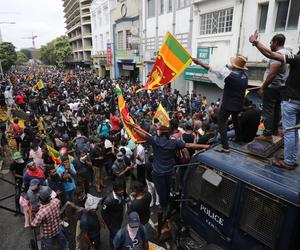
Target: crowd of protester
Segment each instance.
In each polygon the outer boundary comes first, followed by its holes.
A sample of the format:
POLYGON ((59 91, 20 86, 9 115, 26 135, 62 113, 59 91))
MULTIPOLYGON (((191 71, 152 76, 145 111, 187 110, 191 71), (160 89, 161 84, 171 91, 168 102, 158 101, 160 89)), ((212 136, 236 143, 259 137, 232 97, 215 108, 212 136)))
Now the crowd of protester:
MULTIPOLYGON (((251 141, 255 137, 260 119, 260 111, 244 96, 247 85, 247 78, 241 89, 237 89, 238 109, 231 114, 225 110, 221 98, 209 101, 206 97, 193 92, 182 95, 175 89, 165 86, 159 90, 135 92, 142 86, 140 82, 121 78, 117 81, 106 78, 100 78, 90 70, 82 69, 63 71, 53 67, 18 66, 7 72, 1 86, 0 104, 7 109, 8 114, 17 114, 24 119, 24 126, 20 126, 20 122, 16 117, 10 122, 0 124, 1 132, 1 154, 5 154, 9 135, 15 142, 16 147, 13 153, 13 161, 10 167, 16 181, 16 211, 20 213, 20 203, 27 216, 27 226, 41 227, 41 237, 46 250, 51 248, 55 240, 59 241, 62 249, 68 249, 64 229, 60 224, 61 213, 71 209, 76 216, 76 249, 100 249, 100 227, 105 224, 109 231, 109 241, 112 249, 120 249, 124 246, 138 244, 141 250, 147 248, 148 237, 145 227, 149 220, 151 207, 160 206, 165 219, 170 211, 169 202, 170 197, 171 179, 176 164, 185 163, 200 148, 207 148, 221 137, 217 133, 222 122, 221 139, 224 153, 228 152, 227 117, 232 115, 237 140, 247 142, 251 141), (152 136, 145 136, 146 143, 136 145, 128 135, 123 127, 120 117, 114 88, 116 84, 120 85, 130 113, 138 125, 152 136), (151 119, 160 103, 168 111, 170 118, 170 127, 160 126, 159 121, 151 119), (59 152, 59 162, 55 162, 48 146, 59 152), (42 88, 33 87, 40 81, 44 82, 42 88), (223 112, 223 120, 218 119, 219 112, 223 112), (101 219, 96 213, 100 206, 101 219)), ((225 89, 227 94, 224 99, 231 102, 235 98, 230 91, 225 89)), ((237 61, 237 70, 241 70, 237 61)), ((239 74, 243 79, 245 74, 239 74)))

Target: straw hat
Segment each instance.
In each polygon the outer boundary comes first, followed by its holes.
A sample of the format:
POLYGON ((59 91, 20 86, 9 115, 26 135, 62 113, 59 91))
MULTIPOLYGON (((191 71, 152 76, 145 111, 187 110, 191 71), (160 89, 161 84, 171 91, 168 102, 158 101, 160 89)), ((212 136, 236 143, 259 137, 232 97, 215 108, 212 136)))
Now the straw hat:
POLYGON ((232 57, 230 58, 230 62, 232 67, 239 69, 248 70, 248 68, 246 66, 247 61, 247 57, 246 57, 242 55, 238 55, 234 57, 232 57))

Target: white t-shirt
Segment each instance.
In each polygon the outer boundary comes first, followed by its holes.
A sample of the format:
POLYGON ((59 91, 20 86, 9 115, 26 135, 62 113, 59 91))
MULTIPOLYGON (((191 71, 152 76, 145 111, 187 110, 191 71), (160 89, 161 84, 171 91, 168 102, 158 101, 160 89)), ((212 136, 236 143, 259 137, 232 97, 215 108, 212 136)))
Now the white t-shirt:
POLYGON ((140 156, 138 157, 142 160, 139 160, 137 157, 136 160, 136 164, 139 165, 144 165, 145 163, 145 151, 144 147, 140 144, 138 144, 138 146, 136 148, 136 156, 140 156))

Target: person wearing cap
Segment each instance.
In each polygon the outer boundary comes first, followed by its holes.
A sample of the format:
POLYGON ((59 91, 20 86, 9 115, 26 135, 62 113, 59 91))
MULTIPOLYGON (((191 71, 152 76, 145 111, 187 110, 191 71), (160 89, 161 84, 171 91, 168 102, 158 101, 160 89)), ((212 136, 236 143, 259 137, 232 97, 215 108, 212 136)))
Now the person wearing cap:
POLYGON ((66 250, 68 249, 68 244, 66 239, 62 232, 60 225, 60 205, 61 203, 59 199, 55 198, 51 199, 52 191, 49 187, 45 187, 45 188, 39 191, 39 196, 40 206, 39 210, 36 214, 34 219, 31 223, 31 227, 39 227, 40 225, 41 231, 41 240, 43 249, 48 250, 52 250, 54 247, 54 241, 58 241, 60 245, 59 249, 66 250))
MULTIPOLYGON (((277 135, 279 123, 281 119, 281 92, 282 92, 289 73, 288 67, 286 63, 280 62, 272 59, 268 62, 264 77, 264 81, 258 92, 263 99, 263 106, 262 115, 264 119, 264 124, 265 128, 262 135, 261 135, 255 139, 273 142, 272 135, 277 135)), ((278 53, 282 55, 287 55, 291 53, 284 47, 286 37, 282 34, 277 34, 270 40, 270 49, 274 52, 278 53)))
POLYGON ((25 172, 24 170, 23 180, 25 187, 26 191, 28 189, 30 181, 33 179, 38 179, 39 183, 42 184, 44 183, 45 179, 45 175, 43 170, 32 161, 27 164, 26 167, 25 172))
POLYGON ((30 185, 29 188, 26 193, 26 199, 30 202, 32 209, 32 213, 34 214, 38 211, 39 207, 39 197, 38 199, 39 193, 40 191, 44 191, 44 190, 49 187, 43 186, 41 185, 38 179, 33 179, 30 181, 30 185))
POLYGON ((76 187, 74 177, 75 177, 77 172, 76 171, 74 166, 69 160, 68 155, 65 155, 61 157, 61 162, 60 166, 56 169, 57 174, 60 176, 63 181, 64 195, 65 200, 68 201, 73 201, 75 191, 76 187))
POLYGON ((103 219, 105 223, 108 228, 110 235, 110 241, 111 249, 113 246, 113 240, 117 232, 121 227, 122 224, 125 205, 124 195, 124 191, 123 182, 120 180, 116 180, 113 184, 113 190, 104 198, 103 198, 101 210, 101 214, 103 219))
POLYGON ((114 250, 123 249, 130 249, 147 250, 149 246, 148 241, 148 236, 145 227, 141 224, 139 216, 137 212, 134 211, 128 214, 128 223, 118 231, 113 241, 113 248, 114 250))
POLYGON ((87 197, 84 206, 85 210, 83 210, 81 215, 80 218, 80 227, 81 235, 86 244, 88 245, 90 249, 96 250, 100 250, 100 221, 96 212, 98 208, 98 205, 101 199, 90 194, 87 194, 87 197))
POLYGON ((15 201, 16 211, 16 215, 19 214, 20 210, 20 208, 19 199, 22 192, 23 178, 23 173, 26 166, 26 163, 23 158, 22 154, 18 151, 13 154, 13 161, 10 166, 10 170, 15 179, 15 201))
POLYGON ((219 131, 221 136, 221 140, 222 148, 218 151, 222 152, 229 153, 229 147, 227 133, 227 122, 229 117, 232 116, 232 121, 234 126, 235 134, 238 138, 239 134, 238 123, 237 119, 239 114, 243 107, 244 98, 246 89, 248 85, 248 77, 246 73, 247 67, 246 68, 247 58, 242 55, 238 55, 230 58, 230 66, 220 69, 214 68, 198 59, 192 58, 194 63, 201 66, 217 77, 220 81, 220 79, 225 83, 221 107, 219 111, 218 118, 218 123, 219 131))
POLYGON ((300 63, 300 56, 299 51, 295 56, 294 54, 282 55, 278 53, 272 51, 264 46, 258 39, 259 34, 257 32, 249 37, 249 42, 259 50, 262 54, 268 58, 284 63, 290 64, 289 75, 285 84, 285 87, 281 94, 282 94, 282 101, 281 105, 282 113, 282 123, 284 130, 284 159, 277 159, 273 160, 272 164, 278 167, 283 168, 289 170, 294 170, 298 166, 297 159, 298 154, 299 150, 299 137, 297 129, 286 130, 289 128, 294 126, 299 123, 300 109, 300 69, 299 71, 300 63))

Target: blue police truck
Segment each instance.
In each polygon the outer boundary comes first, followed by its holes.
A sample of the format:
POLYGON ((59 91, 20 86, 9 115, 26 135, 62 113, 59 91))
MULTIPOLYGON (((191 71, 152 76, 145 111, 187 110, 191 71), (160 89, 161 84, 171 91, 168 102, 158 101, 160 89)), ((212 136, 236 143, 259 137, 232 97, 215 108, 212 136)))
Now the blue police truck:
POLYGON ((197 154, 193 158, 186 171, 182 187, 179 220, 174 220, 177 243, 180 249, 219 249, 256 250, 265 249, 292 250, 300 249, 300 167, 290 171, 275 167, 270 164, 270 160, 275 157, 279 157, 280 148, 263 157, 249 152, 249 145, 240 145, 231 143, 231 153, 217 153, 214 148, 197 154))

